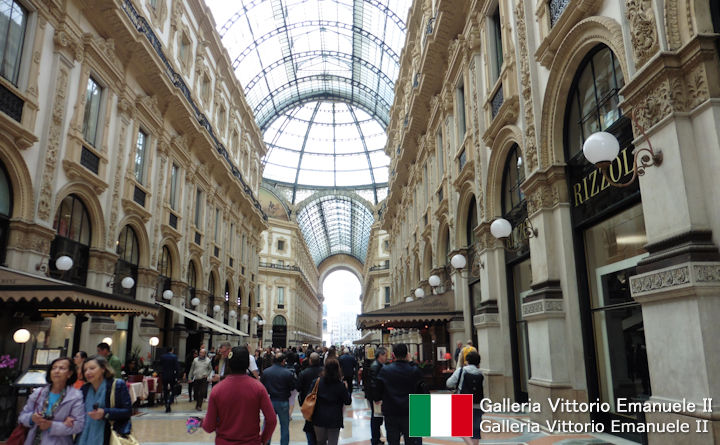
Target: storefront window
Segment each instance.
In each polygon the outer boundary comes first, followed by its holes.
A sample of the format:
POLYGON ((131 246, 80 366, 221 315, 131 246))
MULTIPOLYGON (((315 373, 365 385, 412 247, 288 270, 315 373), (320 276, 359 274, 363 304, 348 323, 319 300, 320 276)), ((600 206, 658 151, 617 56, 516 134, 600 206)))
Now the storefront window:
POLYGON ((119 256, 115 269, 115 276, 113 289, 113 293, 119 295, 123 295, 135 297, 136 293, 138 276, 139 252, 139 244, 134 230, 129 226, 125 226, 121 232, 117 242, 116 252, 119 256), (124 289, 121 284, 124 277, 129 277, 133 278, 135 285, 130 289, 124 289))
POLYGON ((50 274, 55 278, 83 286, 86 284, 91 234, 91 229, 88 211, 80 198, 75 195, 69 195, 63 199, 55 216, 53 227, 57 233, 50 250, 49 266, 50 274), (56 259, 64 255, 69 256, 73 261, 73 266, 70 270, 63 272, 56 269, 55 264, 56 259))
POLYGON ((518 354, 518 367, 520 389, 522 393, 527 393, 528 389, 527 384, 530 377, 530 365, 528 331, 527 321, 523 319, 522 312, 522 303, 525 296, 530 293, 532 279, 530 258, 514 265, 511 272, 512 280, 515 313, 518 354))
POLYGON ((639 260, 647 255, 643 247, 647 242, 641 204, 637 205, 586 230, 584 236, 593 323, 601 399, 608 402, 614 407, 616 398, 645 399, 650 396, 650 383, 641 306, 631 298, 629 277, 635 274, 635 266, 639 260))

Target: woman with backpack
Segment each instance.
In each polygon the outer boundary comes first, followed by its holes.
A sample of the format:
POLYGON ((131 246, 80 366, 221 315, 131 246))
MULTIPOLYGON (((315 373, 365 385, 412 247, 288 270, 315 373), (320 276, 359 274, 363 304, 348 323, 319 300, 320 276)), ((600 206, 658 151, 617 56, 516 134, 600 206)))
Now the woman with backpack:
POLYGON ((452 389, 457 388, 456 394, 473 394, 473 433, 472 438, 462 437, 466 444, 471 445, 478 445, 481 435, 480 426, 481 418, 483 413, 481 409, 481 401, 484 397, 483 388, 484 377, 479 368, 480 360, 479 352, 472 350, 467 354, 465 359, 467 363, 465 366, 457 368, 451 377, 446 382, 447 389, 452 389))

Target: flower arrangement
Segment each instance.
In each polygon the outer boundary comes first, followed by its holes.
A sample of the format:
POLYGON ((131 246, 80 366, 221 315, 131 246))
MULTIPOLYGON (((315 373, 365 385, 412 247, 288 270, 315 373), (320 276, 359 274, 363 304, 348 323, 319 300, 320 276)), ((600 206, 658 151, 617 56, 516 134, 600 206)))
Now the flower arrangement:
POLYGON ((0 355, 0 384, 4 385, 11 384, 14 380, 17 374, 16 366, 18 363, 18 358, 13 358, 9 355, 0 355))

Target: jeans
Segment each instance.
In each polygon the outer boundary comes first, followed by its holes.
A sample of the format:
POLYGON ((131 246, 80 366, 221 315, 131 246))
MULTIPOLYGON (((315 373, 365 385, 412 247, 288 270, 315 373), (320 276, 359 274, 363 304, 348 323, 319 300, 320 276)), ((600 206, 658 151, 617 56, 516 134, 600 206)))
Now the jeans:
POLYGON ((339 437, 340 428, 329 428, 314 426, 315 433, 317 438, 317 445, 337 445, 339 437))
POLYGON ((405 445, 422 445, 422 438, 418 437, 409 437, 409 417, 389 416, 384 416, 387 435, 388 445, 399 445, 401 435, 403 436, 405 445))
POLYGON ((288 400, 271 400, 272 405, 276 414, 277 414, 279 420, 281 431, 281 445, 289 445, 289 404, 288 400))
POLYGON ((317 441, 314 429, 312 430, 314 431, 307 431, 305 432, 308 445, 317 445, 317 441))
POLYGON ((374 408, 375 404, 371 401, 368 401, 370 405, 371 411, 371 445, 378 445, 381 437, 381 433, 380 428, 383 423, 383 417, 378 417, 374 415, 374 408))

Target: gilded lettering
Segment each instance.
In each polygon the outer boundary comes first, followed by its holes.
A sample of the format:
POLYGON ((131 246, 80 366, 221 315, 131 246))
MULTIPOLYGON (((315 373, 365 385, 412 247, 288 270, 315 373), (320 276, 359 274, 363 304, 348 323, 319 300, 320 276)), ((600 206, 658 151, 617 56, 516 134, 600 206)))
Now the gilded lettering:
POLYGON ((576 207, 583 203, 584 201, 582 197, 581 190, 581 185, 579 182, 574 184, 573 185, 574 203, 575 207, 576 207))
POLYGON ((602 175, 601 184, 601 191, 606 189, 610 184, 606 179, 605 175, 602 175))
POLYGON ((583 187, 585 199, 585 201, 589 199, 588 192, 587 181, 587 177, 586 177, 584 178, 583 179, 583 187))
POLYGON ((591 186, 591 190, 590 188, 591 193, 590 197, 594 197, 598 194, 600 190, 596 188, 596 182, 598 170, 594 169, 590 175, 591 181, 592 179, 591 186))
POLYGON ((628 150, 626 147, 626 149, 622 151, 623 160, 624 168, 624 175, 628 175, 631 174, 633 170, 632 170, 628 164, 628 159, 627 154, 628 150))
POLYGON ((621 161, 619 157, 617 157, 610 165, 609 170, 610 179, 614 182, 618 183, 623 175, 622 171, 623 167, 621 161), (615 172, 616 171, 615 167, 616 163, 615 161, 617 161, 617 178, 615 172))

